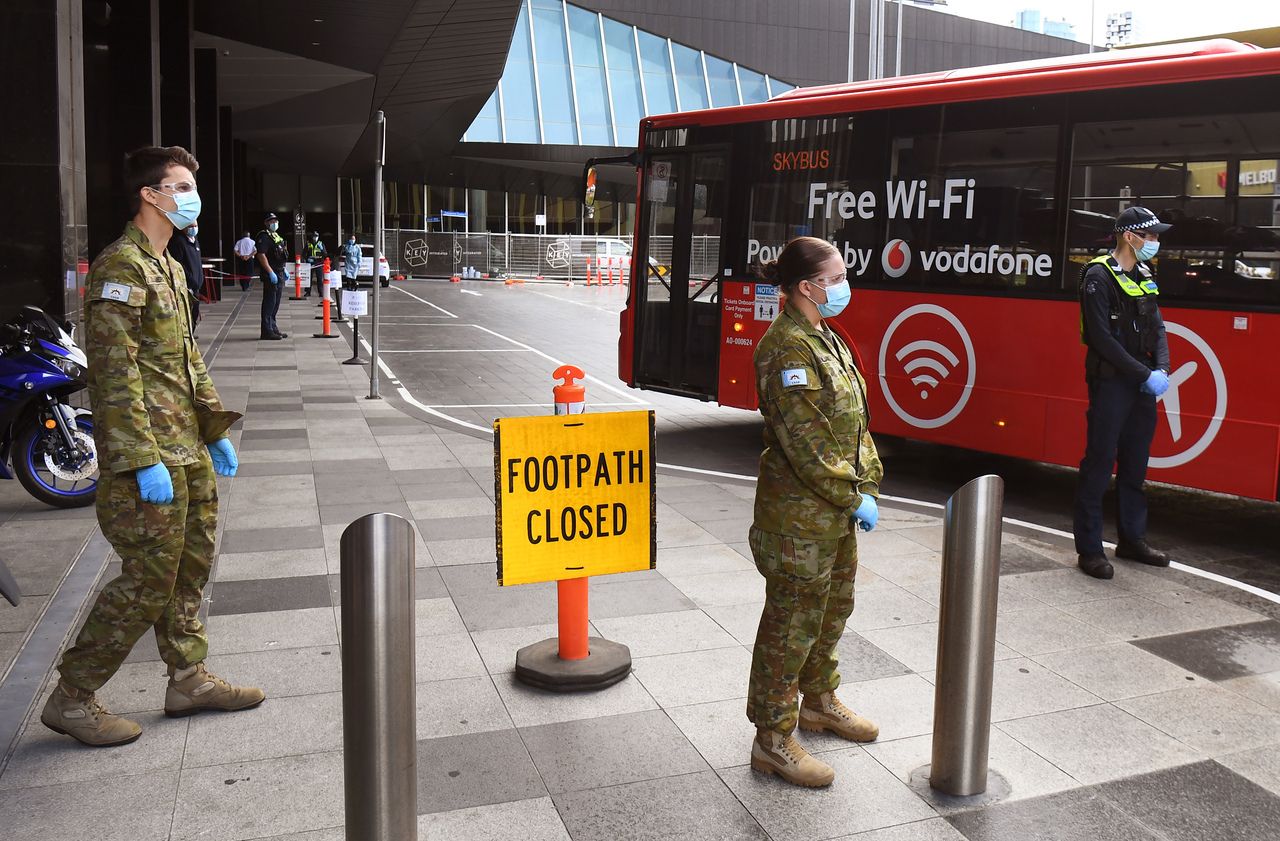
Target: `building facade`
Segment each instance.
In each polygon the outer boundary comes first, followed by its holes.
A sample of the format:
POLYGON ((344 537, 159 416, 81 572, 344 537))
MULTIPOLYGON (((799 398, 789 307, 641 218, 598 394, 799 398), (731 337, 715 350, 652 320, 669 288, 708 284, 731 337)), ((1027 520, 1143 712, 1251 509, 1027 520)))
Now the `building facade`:
MULTIPOLYGON (((371 120, 381 110, 388 121, 384 200, 388 227, 425 231, 629 235, 634 219, 634 179, 604 175, 594 214, 585 214, 579 193, 586 159, 622 155, 633 149, 640 119, 649 114, 762 101, 790 87, 847 81, 850 64, 865 74, 869 4, 858 2, 852 23, 849 0, 711 0, 696 4, 667 0, 371 0, 357 4, 293 0, 11 0, 0 70, 10 82, 9 111, 23 116, 0 135, 0 181, 10 199, 0 212, 12 244, 0 252, 0 321, 26 303, 75 318, 89 260, 120 233, 128 211, 120 179, 123 154, 142 145, 182 145, 200 159, 201 246, 207 260, 232 273, 231 245, 246 230, 257 231, 265 211, 275 212, 298 248, 306 232, 316 230, 332 245, 340 233, 373 231, 371 173, 376 152, 371 120)), ((902 58, 892 71, 904 74, 1056 56, 1085 50, 1075 42, 944 14, 917 0, 886 4, 884 55, 902 58)))

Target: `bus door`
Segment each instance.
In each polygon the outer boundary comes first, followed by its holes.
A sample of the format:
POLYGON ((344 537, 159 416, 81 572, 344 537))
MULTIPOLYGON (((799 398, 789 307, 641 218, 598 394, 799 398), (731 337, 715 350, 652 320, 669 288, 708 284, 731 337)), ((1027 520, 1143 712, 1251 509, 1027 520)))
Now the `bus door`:
POLYGON ((714 400, 716 394, 720 323, 721 244, 726 204, 728 157, 726 150, 664 151, 649 157, 646 168, 639 265, 646 266, 647 281, 635 284, 632 303, 636 323, 635 374, 637 385, 714 400))

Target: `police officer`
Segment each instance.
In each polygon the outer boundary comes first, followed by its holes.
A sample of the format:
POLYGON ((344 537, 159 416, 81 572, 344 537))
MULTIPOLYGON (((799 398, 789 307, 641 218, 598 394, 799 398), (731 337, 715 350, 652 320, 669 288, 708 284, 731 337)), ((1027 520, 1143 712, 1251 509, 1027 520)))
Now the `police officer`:
POLYGON ((1115 556, 1154 566, 1168 566, 1169 557, 1146 544, 1147 506, 1143 488, 1157 418, 1156 400, 1169 387, 1170 360, 1164 325, 1157 302, 1158 287, 1146 263, 1159 251, 1159 235, 1171 227, 1146 208, 1134 206, 1123 211, 1115 221, 1115 249, 1090 261, 1082 276, 1080 291, 1082 340, 1087 346, 1085 372, 1089 398, 1086 451, 1081 462, 1074 514, 1074 535, 1079 567, 1090 576, 1108 580, 1115 574, 1102 549, 1102 499, 1115 464, 1119 540, 1115 556))
POLYGON ((164 707, 168 716, 185 716, 204 710, 239 711, 263 702, 259 689, 235 687, 205 669, 208 641, 198 613, 214 557, 218 475, 234 476, 239 462, 226 433, 240 413, 224 410, 192 335, 193 324, 183 269, 165 249, 172 233, 194 223, 201 205, 195 182, 196 159, 181 147, 144 147, 125 157, 125 184, 134 215, 121 237, 102 251, 89 270, 85 303, 85 351, 88 358, 88 384, 100 470, 96 500, 98 523, 122 561, 122 573, 104 588, 59 667, 60 681, 41 712, 42 723, 91 747, 124 744, 137 739, 142 729, 133 721, 111 714, 94 695, 116 672, 142 634, 152 627, 169 675, 164 707))
POLYGON ((261 311, 260 340, 279 340, 288 337, 278 329, 277 316, 281 300, 285 265, 288 260, 288 249, 284 239, 278 232, 279 222, 275 213, 267 213, 264 219, 264 229, 257 235, 256 246, 259 275, 263 285, 263 299, 261 311))
POLYGON ((303 296, 309 298, 313 289, 320 290, 323 277, 323 263, 328 254, 327 250, 321 239, 318 231, 312 231, 304 248, 304 256, 311 267, 311 283, 303 296))
POLYGON ((869 532, 878 520, 877 498, 883 470, 869 431, 865 386, 847 346, 823 321, 840 313, 851 298, 843 258, 828 241, 803 236, 788 243, 777 259, 762 267, 765 277, 780 286, 786 304, 760 341, 754 355, 760 409, 766 425, 749 543, 757 568, 766 580, 766 597, 753 654, 746 714, 758 730, 751 749, 751 767, 801 786, 826 786, 834 780, 834 769, 806 752, 795 740, 792 730, 828 731, 854 742, 875 740, 879 727, 845 707, 833 693, 840 683, 836 649, 853 608, 857 553, 854 524, 869 532))

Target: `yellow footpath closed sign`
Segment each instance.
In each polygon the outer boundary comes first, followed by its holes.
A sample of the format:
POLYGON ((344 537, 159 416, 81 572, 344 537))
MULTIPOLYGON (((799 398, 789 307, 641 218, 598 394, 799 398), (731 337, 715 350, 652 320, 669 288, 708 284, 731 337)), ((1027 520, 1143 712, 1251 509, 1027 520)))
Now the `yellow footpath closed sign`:
POLYGON ((503 586, 651 569, 656 565, 654 425, 653 411, 501 418, 494 422, 498 584, 503 586))

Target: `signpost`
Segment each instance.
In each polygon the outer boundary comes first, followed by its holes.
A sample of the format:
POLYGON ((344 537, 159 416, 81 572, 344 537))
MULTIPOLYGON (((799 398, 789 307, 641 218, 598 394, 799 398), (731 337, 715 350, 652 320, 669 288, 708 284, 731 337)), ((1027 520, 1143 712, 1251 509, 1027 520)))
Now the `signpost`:
POLYGON ((645 570, 656 567, 655 425, 653 411, 586 414, 584 388, 573 381, 586 375, 578 368, 563 365, 554 375, 567 381, 556 387, 556 416, 498 418, 494 423, 497 581, 502 586, 558 581, 559 637, 524 647, 517 654, 515 675, 520 681, 556 692, 603 688, 626 678, 632 662, 627 646, 587 635, 588 576, 645 570))

